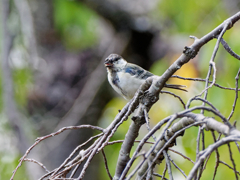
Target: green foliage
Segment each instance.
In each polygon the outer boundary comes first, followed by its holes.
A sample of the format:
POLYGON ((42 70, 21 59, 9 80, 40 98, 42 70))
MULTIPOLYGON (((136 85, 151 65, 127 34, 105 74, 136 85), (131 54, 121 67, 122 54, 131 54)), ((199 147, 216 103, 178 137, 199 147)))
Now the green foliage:
POLYGON ((191 34, 196 31, 202 35, 216 27, 220 23, 228 16, 226 13, 223 2, 218 0, 209 1, 207 0, 200 1, 194 0, 179 1, 171 0, 166 1, 160 1, 158 7, 157 12, 155 12, 155 17, 162 20, 162 21, 169 25, 166 30, 176 33, 187 33, 191 34))
POLYGON ((30 85, 32 82, 32 73, 30 69, 28 68, 24 68, 20 69, 15 69, 13 73, 14 87, 16 101, 17 101, 19 105, 23 105, 25 106, 27 102, 27 97, 30 85))
MULTIPOLYGON (((10 179, 11 175, 12 177, 12 172, 17 166, 19 162, 17 161, 21 158, 20 157, 16 157, 13 161, 12 157, 7 157, 6 153, 2 154, 1 152, 0 154, 0 165, 1 163, 0 170, 0 178, 3 179, 10 179)), ((19 179, 24 180, 28 180, 25 167, 25 164, 23 164, 18 170, 16 174, 14 179, 18 180, 19 179)))
POLYGON ((87 48, 95 44, 97 39, 96 30, 98 25, 97 21, 97 17, 95 13, 81 3, 75 1, 59 0, 55 0, 53 1, 54 9, 54 24, 56 29, 61 37, 63 42, 68 49, 71 50, 78 50, 83 48, 87 48))
MULTIPOLYGON (((13 133, 8 123, 9 123, 7 117, 1 113, 0 116, 0 137, 1 135, 0 144, 1 144, 0 149, 0 178, 1 180, 10 179, 10 178, 12 175, 13 170, 17 167, 20 156, 16 147, 15 143, 16 143, 14 138, 13 133)), ((18 171, 14 179, 18 180, 19 179, 23 180, 27 180, 27 176, 25 168, 25 164, 24 163, 18 171)))

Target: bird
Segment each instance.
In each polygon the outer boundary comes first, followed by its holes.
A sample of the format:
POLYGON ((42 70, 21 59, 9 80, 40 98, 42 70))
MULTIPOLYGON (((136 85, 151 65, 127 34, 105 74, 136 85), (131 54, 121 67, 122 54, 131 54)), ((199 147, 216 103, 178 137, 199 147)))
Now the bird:
MULTIPOLYGON (((148 77, 155 76, 155 75, 148 71, 135 64, 129 63, 121 56, 117 54, 111 54, 105 59, 104 63, 107 70, 108 78, 108 80, 113 89, 124 98, 129 101, 130 100, 131 100, 138 89, 144 82, 148 77)), ((165 84, 164 87, 169 88, 176 89, 184 91, 188 91, 182 88, 186 86, 181 85, 169 84, 165 84)))

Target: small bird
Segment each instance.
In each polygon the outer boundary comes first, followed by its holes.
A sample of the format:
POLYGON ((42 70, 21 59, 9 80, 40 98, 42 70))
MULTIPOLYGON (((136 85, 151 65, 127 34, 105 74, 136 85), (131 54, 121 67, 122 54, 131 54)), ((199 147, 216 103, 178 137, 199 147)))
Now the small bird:
MULTIPOLYGON (((119 55, 117 54, 110 54, 105 60, 104 64, 107 69, 108 76, 108 80, 110 84, 116 92, 122 96, 127 100, 131 100, 138 89, 148 77, 154 76, 155 75, 137 65, 130 63, 129 63, 119 55)), ((181 88, 186 86, 181 85, 165 84, 164 87, 169 88, 176 89, 180 90, 185 91, 187 90, 181 88)))

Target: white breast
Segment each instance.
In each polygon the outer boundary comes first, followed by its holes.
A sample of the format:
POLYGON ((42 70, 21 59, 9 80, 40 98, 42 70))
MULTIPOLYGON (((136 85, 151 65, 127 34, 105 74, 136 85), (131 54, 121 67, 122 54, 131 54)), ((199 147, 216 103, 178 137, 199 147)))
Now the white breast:
POLYGON ((137 79, 136 77, 131 75, 128 73, 118 72, 117 74, 120 82, 118 83, 120 87, 125 93, 125 95, 124 95, 121 93, 119 93, 125 97, 125 99, 129 100, 133 98, 134 95, 138 89, 144 81, 144 80, 137 79))

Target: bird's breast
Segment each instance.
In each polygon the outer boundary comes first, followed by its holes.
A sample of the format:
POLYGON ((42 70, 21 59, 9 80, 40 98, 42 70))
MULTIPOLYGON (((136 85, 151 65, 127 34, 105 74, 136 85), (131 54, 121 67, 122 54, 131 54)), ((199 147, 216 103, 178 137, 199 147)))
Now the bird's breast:
POLYGON ((138 89, 144 81, 144 80, 139 79, 134 76, 130 75, 132 74, 122 72, 118 72, 117 74, 119 79, 119 86, 125 93, 126 99, 132 99, 132 98, 138 89))

